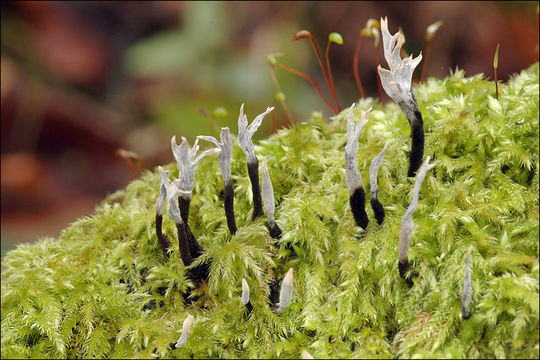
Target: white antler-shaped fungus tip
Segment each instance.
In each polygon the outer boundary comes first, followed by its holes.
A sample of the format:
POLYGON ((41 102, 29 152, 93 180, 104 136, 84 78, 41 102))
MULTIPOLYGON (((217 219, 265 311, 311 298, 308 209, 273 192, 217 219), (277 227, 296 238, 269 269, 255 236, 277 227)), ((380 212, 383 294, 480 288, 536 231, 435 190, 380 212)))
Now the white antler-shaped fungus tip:
POLYGON ((182 136, 182 141, 180 145, 177 145, 175 136, 173 136, 171 140, 171 146, 173 154, 177 162, 177 166, 179 170, 179 187, 183 192, 188 194, 189 198, 194 186, 195 167, 204 157, 221 151, 219 147, 206 150, 202 152, 199 156, 195 157, 199 149, 199 143, 198 145, 199 138, 197 137, 192 148, 190 149, 189 144, 186 138, 182 136))
POLYGON ((228 127, 223 127, 220 134, 221 142, 220 142, 212 136, 197 136, 197 139, 202 139, 213 143, 216 145, 216 149, 211 149, 218 153, 218 161, 223 179, 225 184, 231 181, 231 171, 230 167, 233 147, 232 137, 230 131, 228 127))
POLYGON ((403 109, 405 106, 411 113, 418 108, 411 85, 413 72, 422 59, 421 53, 415 58, 410 57, 402 60, 400 54, 401 48, 404 42, 402 35, 398 32, 392 36, 388 30, 387 18, 381 18, 381 29, 383 40, 383 44, 384 56, 389 66, 389 70, 384 69, 379 64, 378 70, 383 88, 389 97, 390 97, 403 109))
POLYGON ((254 146, 252 142, 252 137, 256 131, 260 126, 265 116, 269 113, 274 110, 274 107, 269 107, 262 113, 257 116, 249 126, 247 116, 243 112, 243 108, 244 104, 241 105, 238 121, 238 130, 239 142, 242 149, 246 155, 247 161, 249 163, 254 163, 258 161, 255 155, 254 146))

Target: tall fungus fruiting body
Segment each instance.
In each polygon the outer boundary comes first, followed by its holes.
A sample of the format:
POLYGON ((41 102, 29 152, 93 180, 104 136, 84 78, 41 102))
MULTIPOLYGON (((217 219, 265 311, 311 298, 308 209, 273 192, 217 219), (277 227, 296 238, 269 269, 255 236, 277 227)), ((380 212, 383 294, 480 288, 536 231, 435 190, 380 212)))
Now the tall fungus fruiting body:
POLYGON ((423 120, 412 86, 412 76, 416 67, 422 59, 422 54, 413 59, 411 54, 411 56, 402 60, 400 53, 404 40, 401 34, 398 32, 392 36, 388 30, 387 19, 381 18, 381 30, 383 37, 383 42, 384 56, 389 66, 390 70, 385 69, 378 65, 378 71, 383 88, 389 97, 393 99, 400 107, 406 116, 411 128, 411 135, 412 141, 409 156, 409 165, 408 176, 413 178, 421 164, 424 152, 424 128, 423 120))
MULTIPOLYGON (((175 221, 178 230, 179 246, 184 264, 188 267, 193 260, 198 258, 204 250, 197 240, 189 225, 189 212, 194 184, 195 172, 196 165, 205 157, 212 154, 220 152, 220 148, 214 148, 206 150, 196 156, 199 149, 198 137, 191 148, 186 138, 182 136, 182 141, 181 145, 177 145, 175 135, 171 140, 171 148, 177 164, 179 172, 179 178, 173 182, 176 184, 178 199, 178 207, 180 218, 175 221)), ((190 273, 193 279, 197 282, 208 279, 209 267, 209 263, 202 263, 190 269, 190 273)))
POLYGON ((412 215, 418 204, 420 190, 425 177, 428 171, 434 167, 434 164, 429 164, 430 156, 428 156, 426 160, 417 173, 411 201, 405 213, 402 218, 401 225, 401 231, 399 241, 399 254, 398 267, 400 276, 406 281, 408 286, 412 287, 413 283, 411 278, 417 273, 407 274, 408 270, 409 272, 410 264, 408 258, 408 252, 412 235, 414 229, 414 225, 412 219, 412 215))
POLYGON ((383 161, 385 152, 386 152, 389 142, 389 140, 387 140, 382 150, 375 158, 370 166, 370 195, 371 197, 370 202, 377 222, 380 226, 383 223, 385 215, 385 211, 383 206, 378 198, 379 190, 377 180, 378 171, 383 161))
POLYGON ((238 133, 240 145, 246 156, 248 174, 252 186, 253 204, 253 211, 252 220, 264 216, 262 204, 261 192, 259 182, 259 163, 254 150, 254 146, 252 141, 252 137, 261 124, 265 116, 272 111, 274 107, 267 108, 265 112, 257 116, 249 126, 247 116, 243 114, 244 105, 242 103, 238 120, 238 133))
POLYGON ((159 195, 156 201, 155 207, 156 215, 155 219, 156 229, 156 234, 158 238, 158 242, 160 247, 163 252, 165 257, 168 258, 169 256, 168 250, 171 244, 167 236, 163 234, 162 229, 163 217, 163 213, 166 197, 167 199, 167 186, 169 183, 169 171, 165 171, 161 166, 158 167, 160 174, 160 184, 159 195))
POLYGON ((463 319, 468 319, 471 315, 468 308, 471 301, 472 295, 471 273, 470 272, 470 259, 471 257, 472 245, 468 250, 466 258, 465 272, 464 277, 464 288, 462 298, 461 308, 462 314, 463 319))
POLYGON ((224 205, 228 228, 231 234, 234 235, 237 230, 234 211, 234 188, 231 175, 231 163, 233 144, 231 134, 228 127, 223 127, 220 134, 221 142, 211 136, 197 136, 201 139, 212 142, 221 150, 218 156, 218 161, 224 184, 224 205))
POLYGON ((272 238, 277 239, 281 238, 282 230, 276 222, 274 216, 275 208, 273 187, 270 178, 267 166, 267 160, 268 159, 264 158, 262 168, 262 192, 265 208, 267 215, 268 222, 267 226, 270 234, 272 238))
POLYGON ((349 199, 351 208, 356 224, 365 230, 369 222, 367 214, 365 210, 366 194, 362 184, 362 178, 356 162, 356 157, 358 150, 358 139, 364 127, 367 123, 367 115, 370 110, 366 111, 362 111, 360 121, 356 126, 355 124, 352 110, 354 106, 354 103, 348 111, 347 124, 347 134, 348 140, 345 149, 346 182, 350 197, 349 199))

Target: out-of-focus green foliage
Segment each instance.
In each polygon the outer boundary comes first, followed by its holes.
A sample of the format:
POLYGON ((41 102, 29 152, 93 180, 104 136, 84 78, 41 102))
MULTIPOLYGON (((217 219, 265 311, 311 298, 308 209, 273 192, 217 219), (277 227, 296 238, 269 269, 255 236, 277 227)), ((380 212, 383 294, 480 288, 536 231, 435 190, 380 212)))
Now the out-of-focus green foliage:
MULTIPOLYGON (((359 142, 359 169, 368 185, 368 167, 388 139, 392 139, 379 174, 379 198, 386 210, 386 220, 378 226, 369 207, 370 224, 365 232, 355 226, 345 182, 344 158, 346 111, 328 121, 315 112, 310 121, 279 131, 255 147, 259 158, 266 157, 276 197, 276 219, 284 233, 278 241, 270 237, 262 219, 251 223, 251 190, 244 156, 235 139, 232 165, 238 233, 229 236, 220 193, 223 185, 216 158, 205 158, 197 169, 189 224, 205 249, 201 259, 211 263, 208 284, 194 290, 175 246, 169 260, 165 260, 156 239, 154 206, 159 186, 158 171, 148 172, 105 200, 94 215, 77 220, 56 239, 43 239, 34 245, 22 245, 7 254, 2 264, 1 358, 34 357, 237 358, 297 358, 305 348, 316 358, 366 358, 371 357, 536 358, 539 350, 539 196, 539 76, 537 63, 500 86, 499 100, 494 99, 494 84, 480 75, 466 77, 461 70, 442 80, 432 79, 414 89, 424 117, 426 139, 425 154, 431 156, 436 166, 425 180, 414 219, 415 227, 408 257, 419 275, 410 289, 398 275, 397 260, 400 220, 410 200, 412 184, 408 176, 409 124, 396 104, 381 105, 371 98, 360 101, 354 113, 373 107, 359 142), (279 316, 270 310, 268 302, 269 283, 292 267, 294 271, 294 293, 291 306, 279 316), (466 250, 471 244, 472 318, 462 320, 460 306, 466 250), (168 344, 177 340, 188 313, 195 316, 188 341, 181 349, 170 350, 168 344), (242 277, 250 284, 253 312, 248 316, 240 298, 242 277), (188 290, 202 297, 186 308, 181 296, 188 290), (152 299, 158 304, 153 310, 142 309, 152 299)), ((174 224, 167 218, 162 226, 169 239, 177 239, 174 224)), ((166 167, 174 178, 179 172, 172 163, 166 167)))
MULTIPOLYGON (((197 108, 202 104, 210 108, 221 106, 227 109, 229 116, 219 120, 218 125, 232 127, 237 120, 235 116, 242 102, 246 102, 247 114, 251 117, 251 109, 255 104, 261 107, 271 104, 275 91, 266 59, 268 49, 280 50, 288 64, 305 69, 313 60, 311 50, 307 44, 304 48, 291 41, 292 35, 297 31, 294 24, 285 20, 277 20, 259 25, 250 36, 240 40, 242 32, 235 18, 242 15, 232 11, 226 3, 210 1, 206 2, 185 2, 183 6, 185 15, 179 28, 160 32, 135 44, 127 51, 124 62, 127 73, 138 78, 175 79, 170 85, 171 89, 168 94, 162 95, 149 105, 148 117, 170 131, 180 132, 192 142, 200 133, 209 133, 210 126, 207 120, 197 114, 197 108), (241 41, 251 41, 251 46, 242 45, 241 41)), ((317 106, 323 110, 324 105, 313 91, 304 91, 311 88, 308 82, 299 81, 292 74, 279 70, 277 76, 282 87, 290 94, 296 94, 288 101, 292 112, 308 114, 317 106)), ((266 122, 255 137, 270 133, 270 124, 266 122)), ((239 5, 234 9, 245 15, 250 8, 239 5)), ((276 117, 285 119, 285 115, 279 107, 276 111, 276 117)))

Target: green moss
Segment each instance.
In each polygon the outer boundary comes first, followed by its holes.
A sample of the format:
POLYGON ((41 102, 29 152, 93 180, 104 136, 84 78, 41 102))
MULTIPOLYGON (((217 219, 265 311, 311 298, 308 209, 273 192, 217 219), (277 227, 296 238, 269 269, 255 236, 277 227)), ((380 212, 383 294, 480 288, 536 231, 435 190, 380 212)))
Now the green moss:
MULTIPOLYGON (((539 196, 539 85, 537 63, 500 86, 500 100, 493 99, 494 84, 480 75, 467 77, 459 70, 444 80, 430 79, 414 89, 424 117, 426 138, 425 155, 430 155, 437 166, 426 177, 414 217, 415 227, 408 256, 419 275, 410 289, 398 275, 397 258, 400 220, 409 202, 413 183, 407 178, 410 125, 395 103, 382 106, 373 99, 361 100, 354 112, 374 107, 360 139, 358 161, 364 184, 369 184, 368 167, 388 139, 392 139, 379 174, 380 200, 388 214, 382 226, 378 226, 369 207, 370 224, 365 232, 355 226, 345 182, 344 157, 346 113, 339 114, 329 121, 315 113, 310 121, 282 130, 255 146, 259 158, 266 157, 276 196, 276 218, 284 234, 278 242, 270 237, 262 219, 251 223, 251 191, 244 155, 236 142, 231 169, 235 186, 235 207, 238 233, 229 236, 220 192, 224 189, 216 158, 204 158, 197 170, 189 224, 206 251, 200 259, 211 262, 209 282, 195 290, 179 257, 175 225, 166 217, 162 228, 174 245, 169 261, 164 259, 155 234, 154 204, 158 194, 158 171, 149 172, 106 199, 92 216, 75 221, 55 239, 45 238, 32 245, 21 245, 7 254, 2 263, 1 302, 1 357, 79 357, 147 358, 154 357, 298 358, 303 347, 316 357, 347 358, 435 357, 474 358, 494 357, 533 358, 539 355, 539 196), (271 311, 268 304, 269 284, 276 275, 282 277, 290 267, 295 268, 293 304, 281 315, 271 311), (462 320, 460 306, 466 250, 472 244, 471 270, 473 287, 470 319, 462 320), (196 316, 186 346, 171 351, 168 344, 177 340, 187 314, 196 316), (250 283, 253 312, 248 316, 240 300, 242 277, 250 283), (202 296, 186 308, 181 293, 188 291, 202 296), (153 299, 158 306, 148 311, 143 306, 153 299)), ((179 175, 175 165, 170 164, 171 178, 179 175)))

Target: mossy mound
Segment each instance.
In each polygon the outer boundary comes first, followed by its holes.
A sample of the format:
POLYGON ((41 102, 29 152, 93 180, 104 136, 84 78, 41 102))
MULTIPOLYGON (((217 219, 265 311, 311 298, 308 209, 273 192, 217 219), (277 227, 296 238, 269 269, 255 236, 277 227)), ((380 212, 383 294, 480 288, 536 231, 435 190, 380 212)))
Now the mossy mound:
MULTIPOLYGON (((427 174, 413 218, 415 226, 408 258, 418 274, 411 289, 398 274, 398 242, 401 218, 408 205, 414 182, 407 178, 410 127, 404 115, 394 102, 383 106, 372 99, 361 100, 354 113, 373 107, 359 142, 358 163, 365 187, 369 189, 369 165, 388 139, 392 139, 379 172, 379 199, 387 211, 383 225, 377 225, 368 201, 367 210, 370 221, 366 232, 355 226, 345 182, 344 149, 347 140, 345 112, 328 121, 315 113, 310 121, 280 131, 255 146, 259 160, 266 156, 276 198, 276 219, 284 234, 280 240, 271 239, 263 219, 251 222, 251 188, 243 152, 235 142, 232 165, 238 233, 229 236, 221 196, 223 185, 216 157, 205 158, 197 168, 189 224, 206 251, 199 260, 211 263, 209 281, 195 290, 178 255, 176 227, 170 219, 164 218, 163 230, 175 245, 166 261, 156 238, 154 205, 159 192, 159 171, 148 172, 103 202, 92 216, 81 218, 63 231, 57 239, 48 238, 31 245, 21 245, 7 254, 2 263, 1 302, 1 357, 76 358, 104 357, 119 358, 253 358, 298 357, 305 348, 316 358, 466 357, 473 358, 538 358, 539 342, 539 67, 535 64, 500 86, 499 100, 494 99, 494 84, 480 75, 465 77, 461 70, 442 80, 432 79, 414 88, 425 122, 425 156, 431 156, 436 167, 427 174), (268 305, 269 285, 292 267, 294 271, 293 304, 282 314, 275 314, 268 305), (472 302, 470 306, 471 318, 463 321, 460 310, 466 250, 471 245, 472 302), (168 345, 179 338, 184 320, 191 313, 195 318, 187 344, 172 351, 168 345), (242 277, 250 283, 253 311, 249 316, 240 299, 242 277), (200 295, 186 306, 183 293, 200 295)), ((175 164, 169 164, 172 179, 179 175, 175 164)))

